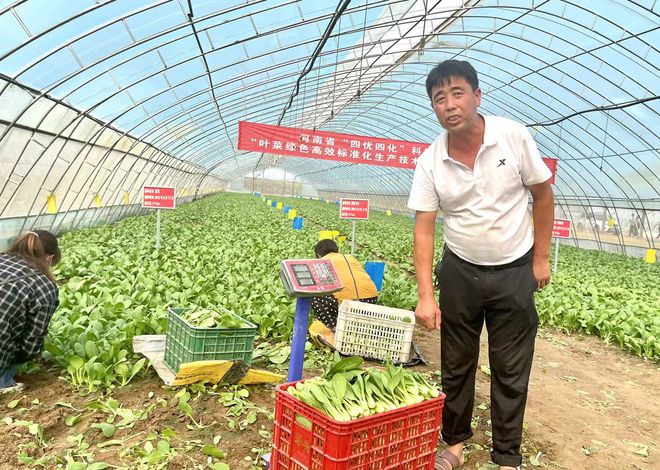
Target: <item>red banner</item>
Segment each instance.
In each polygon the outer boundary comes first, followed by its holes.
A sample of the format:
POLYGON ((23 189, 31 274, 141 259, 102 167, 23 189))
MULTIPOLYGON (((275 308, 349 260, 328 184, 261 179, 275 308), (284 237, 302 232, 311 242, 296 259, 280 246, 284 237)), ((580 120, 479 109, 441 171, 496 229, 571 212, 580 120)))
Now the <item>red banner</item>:
POLYGON ((369 213, 369 199, 354 199, 340 198, 340 206, 339 219, 353 219, 364 220, 368 219, 369 213))
MULTIPOLYGON (((420 155, 431 144, 390 139, 286 127, 239 121, 238 149, 241 150, 310 158, 314 159, 395 167, 414 170, 420 155)), ((543 160, 552 172, 551 183, 554 183, 557 159, 543 157, 543 160)))
POLYGON ((335 161, 414 169, 419 157, 429 144, 419 143, 390 139, 293 128, 260 124, 243 121, 239 121, 239 130, 238 149, 243 150, 335 161))
POLYGON ((552 234, 553 237, 560 238, 570 238, 570 228, 571 224, 570 220, 562 219, 554 219, 552 234))

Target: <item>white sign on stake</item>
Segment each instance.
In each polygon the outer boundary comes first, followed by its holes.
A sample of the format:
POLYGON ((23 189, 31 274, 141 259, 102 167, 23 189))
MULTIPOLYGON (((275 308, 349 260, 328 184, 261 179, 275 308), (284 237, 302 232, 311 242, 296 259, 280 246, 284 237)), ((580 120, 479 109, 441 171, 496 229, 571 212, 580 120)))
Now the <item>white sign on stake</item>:
POLYGON ((559 238, 563 238, 566 239, 570 238, 570 233, 571 221, 566 219, 554 219, 552 235, 555 239, 555 256, 554 260, 553 273, 557 272, 559 243, 559 238))
POLYGON ((355 235, 356 225, 355 220, 367 220, 369 215, 369 199, 358 199, 340 198, 340 206, 339 219, 352 219, 351 255, 354 255, 355 249, 355 235))
POLYGON ((143 186, 142 191, 142 207, 147 208, 153 208, 157 209, 156 220, 156 241, 155 248, 160 249, 160 209, 175 209, 176 203, 176 191, 174 187, 143 186))

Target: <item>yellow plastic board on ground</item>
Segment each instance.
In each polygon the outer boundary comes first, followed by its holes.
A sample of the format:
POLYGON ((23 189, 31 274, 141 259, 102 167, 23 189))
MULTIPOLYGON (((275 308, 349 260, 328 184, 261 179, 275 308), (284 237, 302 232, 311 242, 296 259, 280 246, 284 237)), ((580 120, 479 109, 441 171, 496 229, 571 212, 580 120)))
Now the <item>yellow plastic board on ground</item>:
POLYGON ((327 230, 323 230, 319 232, 319 240, 330 239, 332 239, 332 232, 327 230))
POLYGON ((276 207, 277 210, 281 210, 283 206, 283 203, 281 202, 277 202, 276 207))
POLYGON ((652 264, 656 263, 656 250, 654 249, 648 249, 646 253, 645 261, 650 264, 652 264))
MULTIPOLYGON (((172 386, 188 385, 202 381, 209 382, 214 384, 222 381, 226 381, 225 377, 230 370, 235 364, 233 361, 216 360, 214 361, 199 361, 181 364, 179 370, 172 383, 172 386)), ((229 380, 227 384, 246 384, 269 383, 275 383, 283 381, 286 376, 262 370, 254 370, 248 368, 244 373, 240 373, 241 378, 237 381, 229 380)))
POLYGON ((314 320, 309 327, 310 336, 317 344, 322 345, 322 343, 318 341, 319 338, 323 339, 326 343, 332 345, 334 342, 334 336, 333 332, 322 323, 318 320, 314 320))
POLYGON ((262 370, 251 369, 244 361, 226 361, 222 360, 210 361, 199 361, 181 364, 176 374, 164 363, 165 343, 165 335, 141 335, 133 337, 133 348, 134 352, 141 354, 148 358, 159 376, 166 385, 176 386, 190 384, 202 381, 216 383, 223 381, 229 384, 245 384, 272 383, 282 382, 286 376, 262 370))
POLYGON ((57 213, 57 209, 55 196, 54 194, 50 194, 47 198, 47 213, 49 214, 53 214, 57 213))
POLYGON ((297 211, 294 209, 290 209, 288 213, 288 219, 294 219, 296 217, 297 211))

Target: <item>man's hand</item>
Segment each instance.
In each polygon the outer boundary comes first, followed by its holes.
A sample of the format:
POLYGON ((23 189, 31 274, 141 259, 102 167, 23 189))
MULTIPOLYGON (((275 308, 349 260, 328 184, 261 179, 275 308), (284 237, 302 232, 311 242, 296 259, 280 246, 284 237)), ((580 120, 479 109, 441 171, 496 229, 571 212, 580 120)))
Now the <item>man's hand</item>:
POLYGON ((547 286, 551 281, 551 273, 550 266, 549 257, 539 256, 533 256, 533 263, 532 261, 534 275, 536 279, 537 283, 537 290, 540 290, 547 286))
POLYGON ((439 330, 441 323, 441 312, 434 297, 431 297, 425 298, 420 298, 417 306, 415 310, 415 315, 418 323, 419 323, 426 328, 431 329, 439 330))

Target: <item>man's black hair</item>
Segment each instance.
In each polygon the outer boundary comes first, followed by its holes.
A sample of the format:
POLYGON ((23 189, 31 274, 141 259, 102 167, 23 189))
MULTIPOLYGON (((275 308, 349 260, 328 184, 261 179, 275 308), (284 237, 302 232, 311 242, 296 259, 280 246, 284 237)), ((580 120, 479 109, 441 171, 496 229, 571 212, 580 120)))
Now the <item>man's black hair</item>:
POLYGON ((468 61, 450 60, 442 62, 432 69, 428 75, 426 81, 426 88, 428 96, 432 101, 432 88, 437 85, 448 85, 454 77, 464 78, 470 85, 474 91, 479 87, 479 83, 477 73, 473 66, 468 61))
POLYGON ((337 245, 333 240, 329 239, 320 240, 315 246, 314 250, 317 257, 322 257, 329 253, 338 253, 339 249, 337 245))

